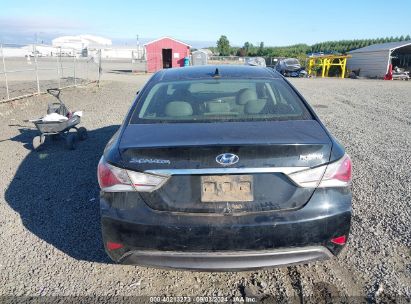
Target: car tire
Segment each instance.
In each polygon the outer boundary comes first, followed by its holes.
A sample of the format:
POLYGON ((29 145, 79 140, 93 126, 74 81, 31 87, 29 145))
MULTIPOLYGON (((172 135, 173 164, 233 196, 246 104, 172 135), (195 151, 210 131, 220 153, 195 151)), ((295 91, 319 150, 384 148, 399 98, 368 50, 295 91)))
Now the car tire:
POLYGON ((32 141, 32 143, 34 150, 40 150, 40 149, 42 145, 45 141, 45 135, 41 135, 39 136, 35 136, 32 141))
POLYGON ((77 130, 79 138, 82 141, 87 139, 88 137, 88 133, 86 128, 85 127, 81 127, 77 130))

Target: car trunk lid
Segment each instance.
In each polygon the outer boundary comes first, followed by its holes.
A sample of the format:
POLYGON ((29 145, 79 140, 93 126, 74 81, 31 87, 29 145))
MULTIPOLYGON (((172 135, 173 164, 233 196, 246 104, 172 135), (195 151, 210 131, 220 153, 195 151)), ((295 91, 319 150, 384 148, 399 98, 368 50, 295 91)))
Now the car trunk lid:
POLYGON ((170 179, 160 188, 150 193, 141 192, 142 197, 150 207, 157 210, 187 212, 230 213, 293 209, 298 208, 305 204, 312 195, 313 189, 296 187, 287 177, 285 173, 323 164, 329 160, 331 148, 330 138, 319 123, 313 120, 299 121, 199 123, 141 124, 131 124, 125 129, 119 146, 124 168, 136 171, 171 175, 170 179), (220 176, 235 175, 240 176, 230 184, 230 179, 224 178, 219 187, 225 183, 230 187, 236 187, 251 182, 252 200, 248 193, 244 201, 231 201, 224 195, 221 201, 205 201, 204 190, 208 182, 222 180, 220 176), (216 156, 229 152, 238 156, 238 162, 228 166, 223 166, 216 161, 216 156), (210 177, 206 181, 205 176, 210 177))

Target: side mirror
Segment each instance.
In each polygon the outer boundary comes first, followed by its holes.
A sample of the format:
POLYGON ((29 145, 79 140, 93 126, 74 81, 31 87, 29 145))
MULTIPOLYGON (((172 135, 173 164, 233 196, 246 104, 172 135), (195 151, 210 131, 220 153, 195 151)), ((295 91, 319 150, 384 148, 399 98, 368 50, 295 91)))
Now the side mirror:
POLYGON ((140 91, 138 91, 137 90, 136 95, 138 95, 140 91))

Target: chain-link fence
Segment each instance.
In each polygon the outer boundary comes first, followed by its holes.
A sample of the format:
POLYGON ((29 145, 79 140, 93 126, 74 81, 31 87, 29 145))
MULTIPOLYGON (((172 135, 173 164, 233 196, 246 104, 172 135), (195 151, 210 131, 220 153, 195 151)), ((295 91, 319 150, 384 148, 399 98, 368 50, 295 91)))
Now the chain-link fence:
POLYGON ((109 46, 96 49, 93 47, 89 48, 88 53, 89 55, 93 55, 97 52, 100 52, 102 71, 105 73, 116 73, 143 72, 147 72, 147 64, 145 52, 145 48, 141 46, 109 46))
POLYGON ((111 58, 102 58, 101 61, 102 73, 107 74, 115 74, 132 73, 130 72, 139 73, 143 73, 147 72, 147 61, 143 59, 111 58))
POLYGON ((4 102, 23 97, 39 94, 44 92, 49 88, 61 88, 81 85, 100 80, 101 74, 101 52, 96 52, 91 56, 86 56, 76 49, 56 47, 45 45, 28 45, 24 46, 12 44, 0 44, 0 102, 4 102))
POLYGON ((208 64, 235 64, 242 65, 245 63, 246 57, 232 56, 210 56, 208 60, 208 64))
MULTIPOLYGON (((242 65, 249 60, 251 60, 256 57, 250 57, 230 56, 210 56, 208 60, 208 64, 233 64, 242 65)), ((278 60, 278 58, 274 57, 262 57, 260 58, 264 58, 266 65, 272 67, 276 65, 278 60)))

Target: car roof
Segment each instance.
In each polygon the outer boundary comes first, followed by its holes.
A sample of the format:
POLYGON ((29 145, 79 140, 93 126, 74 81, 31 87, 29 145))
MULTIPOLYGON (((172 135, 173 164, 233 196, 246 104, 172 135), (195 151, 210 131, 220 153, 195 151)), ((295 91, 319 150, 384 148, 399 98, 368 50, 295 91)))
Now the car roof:
POLYGON ((203 66, 195 66, 179 68, 164 69, 156 73, 154 77, 156 81, 169 81, 182 80, 205 79, 211 79, 216 73, 217 69, 220 79, 258 79, 265 78, 273 79, 282 78, 279 74, 270 68, 242 65, 205 65, 203 66))

